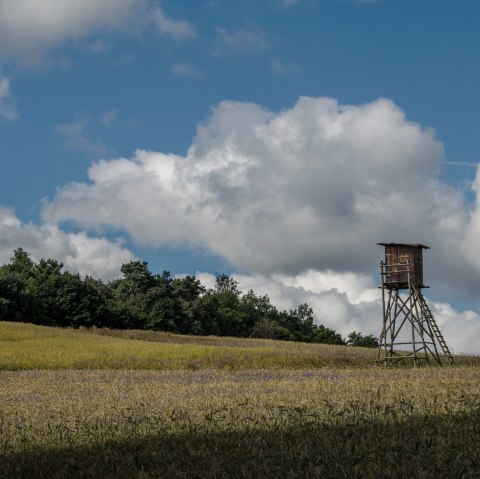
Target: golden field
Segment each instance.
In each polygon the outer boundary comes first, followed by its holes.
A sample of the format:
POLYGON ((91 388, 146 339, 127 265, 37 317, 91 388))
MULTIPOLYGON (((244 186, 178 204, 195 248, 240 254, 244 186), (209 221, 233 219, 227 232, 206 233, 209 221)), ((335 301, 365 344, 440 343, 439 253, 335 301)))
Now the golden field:
POLYGON ((63 330, 0 322, 0 477, 246 477, 348 477, 479 477, 480 471, 480 365, 477 357, 465 357, 454 367, 384 369, 374 365, 375 350, 245 339, 184 337, 159 333, 63 330))
POLYGON ((52 328, 19 323, 0 322, 0 370, 63 369, 149 369, 164 370, 217 368, 224 369, 275 368, 315 368, 331 366, 370 366, 375 357, 376 351, 367 349, 255 339, 185 336, 147 331, 128 331, 93 329, 68 329, 52 328))

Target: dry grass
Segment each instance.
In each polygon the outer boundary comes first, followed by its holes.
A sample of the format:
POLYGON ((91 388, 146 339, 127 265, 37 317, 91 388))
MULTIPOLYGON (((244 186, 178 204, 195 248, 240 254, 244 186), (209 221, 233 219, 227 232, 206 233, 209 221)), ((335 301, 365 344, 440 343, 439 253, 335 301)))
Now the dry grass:
POLYGON ((0 418, 0 478, 20 477, 57 478, 92 477, 265 478, 403 478, 467 478, 480 477, 480 369, 477 357, 466 357, 463 364, 452 368, 384 369, 373 366, 375 351, 352 348, 227 338, 180 337, 159 333, 61 330, 0 322, 0 418))
POLYGON ((0 477, 17 477, 28 477, 34 470, 36 477, 219 477, 431 477, 464 477, 480 469, 480 368, 395 370, 365 369, 320 370, 179 371, 37 371, 0 373, 0 448, 4 455, 0 463, 0 477))
POLYGON ((364 367, 370 366, 374 360, 376 352, 369 349, 252 339, 186 336, 172 335, 164 333, 133 331, 59 329, 16 323, 0 322, 0 370, 61 369, 151 369, 159 370, 172 369, 209 369, 213 368, 230 369, 290 368, 294 369, 349 366, 364 367))

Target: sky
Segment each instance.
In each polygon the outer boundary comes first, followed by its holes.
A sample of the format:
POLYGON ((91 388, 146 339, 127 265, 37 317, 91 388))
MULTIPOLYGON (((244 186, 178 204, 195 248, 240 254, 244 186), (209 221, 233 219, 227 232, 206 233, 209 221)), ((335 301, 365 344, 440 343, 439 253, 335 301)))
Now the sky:
POLYGON ((382 325, 378 270, 383 251, 377 242, 423 243, 432 248, 424 253, 426 297, 449 346, 455 352, 480 353, 480 180, 477 157, 480 101, 479 4, 477 0, 174 0, 0 0, 0 262, 8 262, 14 249, 21 246, 36 260, 49 257, 63 262, 67 270, 108 280, 119 276, 121 263, 138 259, 147 261, 153 273, 195 274, 209 287, 218 272, 233 275, 242 290, 268 294, 277 307, 287 310, 307 301, 314 309, 316 321, 345 335, 354 330, 379 336, 382 325))

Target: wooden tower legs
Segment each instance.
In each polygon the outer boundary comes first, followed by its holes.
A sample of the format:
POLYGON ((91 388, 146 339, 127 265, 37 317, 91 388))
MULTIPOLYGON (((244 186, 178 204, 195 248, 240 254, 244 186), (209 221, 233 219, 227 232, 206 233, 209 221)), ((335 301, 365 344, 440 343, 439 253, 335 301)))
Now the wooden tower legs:
POLYGON ((387 288, 382 283, 383 326, 377 358, 377 363, 382 363, 387 366, 400 362, 411 362, 415 366, 424 362, 442 364, 441 354, 444 355, 449 364, 453 364, 453 358, 421 291, 413 282, 409 282, 409 289, 401 289, 405 294, 400 295, 400 289, 387 288))

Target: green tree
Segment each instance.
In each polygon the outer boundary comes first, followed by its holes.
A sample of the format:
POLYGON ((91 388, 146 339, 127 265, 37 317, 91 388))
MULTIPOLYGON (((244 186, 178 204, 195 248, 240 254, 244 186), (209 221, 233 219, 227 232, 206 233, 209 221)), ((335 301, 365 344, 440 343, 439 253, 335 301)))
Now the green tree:
POLYGON ((108 284, 113 293, 113 299, 110 303, 110 309, 118 320, 129 328, 144 329, 149 327, 153 299, 153 295, 150 291, 156 287, 158 283, 157 278, 150 272, 147 261, 132 261, 122 264, 120 269, 124 277, 113 281, 108 284))
POLYGON ((32 276, 34 268, 34 263, 31 259, 29 253, 28 253, 20 247, 16 249, 15 248, 12 258, 11 257, 10 262, 6 267, 7 271, 14 273, 26 279, 32 276))
POLYGON ((129 329, 133 327, 135 323, 128 311, 121 302, 116 301, 114 290, 109 285, 98 279, 87 276, 84 280, 85 285, 98 299, 98 307, 96 311, 96 326, 101 327, 124 329, 129 329))
POLYGON ((306 303, 305 303, 298 306, 298 308, 289 312, 284 311, 278 315, 278 323, 290 332, 295 341, 312 342, 316 331, 316 327, 314 323, 313 309, 306 303))
POLYGON ((25 322, 30 322, 34 320, 37 309, 37 302, 35 297, 30 290, 26 279, 20 275, 6 270, 3 267, 0 271, 0 320, 4 321, 25 322))
POLYGON ((0 266, 0 320, 24 322, 28 322, 33 321, 37 313, 38 302, 31 290, 34 264, 30 258, 28 253, 21 248, 17 248, 14 252, 12 257, 10 263, 0 266))
POLYGON ((49 259, 42 259, 34 268, 33 290, 39 304, 37 315, 33 322, 41 324, 65 327, 96 326, 102 325, 103 317, 107 310, 105 298, 100 293, 98 288, 93 287, 91 281, 86 282, 77 274, 62 271, 63 265, 55 260, 49 259))
POLYGON ((172 284, 173 293, 177 304, 177 309, 180 313, 179 317, 176 321, 179 331, 190 334, 202 334, 203 330, 201 318, 203 314, 203 307, 202 298, 206 290, 195 276, 188 275, 182 278, 177 278, 173 279, 172 284))
POLYGON ((320 325, 315 332, 313 341, 317 343, 327 344, 331 344, 344 345, 346 344, 344 340, 341 335, 334 330, 330 328, 320 325))
POLYGON ((257 321, 252 330, 251 336, 257 338, 271 339, 282 340, 290 340, 294 339, 293 335, 284 327, 279 325, 276 321, 267 317, 264 317, 257 321))
MULTIPOLYGON (((335 344, 345 344, 341 336, 332 329, 314 324, 313 309, 306 303, 293 310, 280 312, 271 304, 268 295, 257 295, 252 289, 245 294, 240 291, 236 280, 225 274, 217 275, 214 288, 206 290, 195 276, 172 278, 170 272, 165 271, 160 275, 151 273, 146 261, 132 261, 122 265, 121 270, 123 277, 106 284, 89 276, 83 279, 78 275, 63 270, 63 264, 53 259, 41 259, 37 265, 30 258, 29 254, 21 248, 17 248, 8 264, 0 266, 0 320, 25 321, 54 326, 103 326, 117 328, 153 329, 185 334, 212 334, 224 336, 255 337, 335 344)), ((378 340, 371 335, 365 336, 355 331, 348 336, 348 345, 367 347, 378 347, 378 340)))
POLYGON ((130 261, 130 262, 122 264, 121 271, 124 277, 122 283, 122 287, 130 292, 137 293, 145 293, 147 290, 155 285, 155 280, 154 275, 150 272, 147 261, 130 261))
POLYGON ((255 336, 260 337, 259 327, 261 322, 265 324, 265 325, 270 324, 274 326, 273 322, 280 328, 278 324, 275 320, 278 314, 277 310, 270 302, 268 295, 256 295, 253 290, 250 290, 241 297, 238 307, 238 313, 243 323, 243 336, 255 336), (256 332, 254 332, 255 327, 257 327, 256 332))
POLYGON ((185 329, 180 326, 182 322, 182 309, 175 295, 172 277, 168 271, 164 271, 162 274, 155 277, 155 286, 149 290, 146 296, 146 305, 148 317, 147 324, 148 329, 167 331, 177 333, 186 333, 185 329))
POLYGON ((363 336, 360 332, 354 331, 347 336, 347 344, 351 346, 361 347, 374 348, 379 347, 379 342, 377 338, 372 335, 363 336))
POLYGON ((225 274, 216 274, 215 286, 214 288, 217 293, 228 293, 235 297, 239 297, 241 293, 238 288, 238 281, 225 274))
POLYGON ((213 334, 221 336, 245 336, 245 329, 243 319, 239 311, 240 307, 240 300, 241 292, 238 288, 238 282, 226 274, 217 275, 214 289, 207 291, 202 298, 202 305, 201 316, 202 328, 205 334, 213 334))

